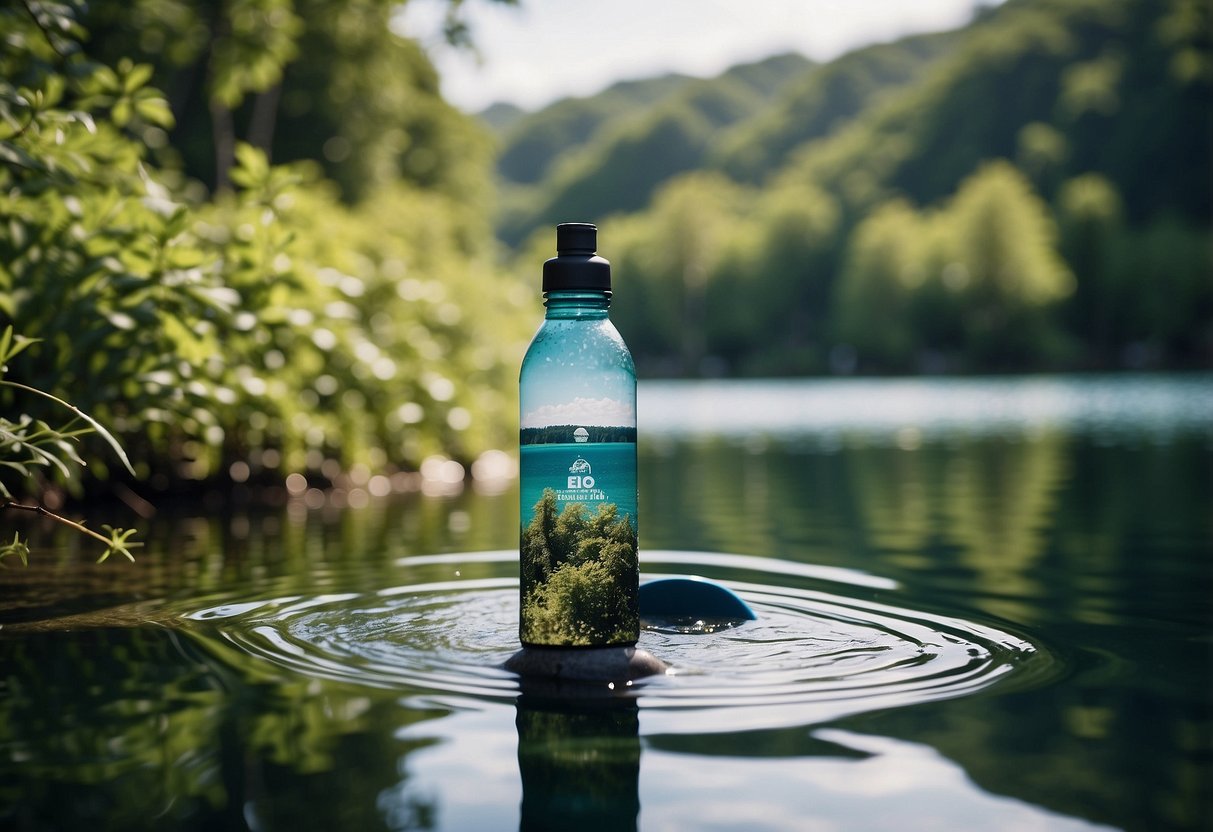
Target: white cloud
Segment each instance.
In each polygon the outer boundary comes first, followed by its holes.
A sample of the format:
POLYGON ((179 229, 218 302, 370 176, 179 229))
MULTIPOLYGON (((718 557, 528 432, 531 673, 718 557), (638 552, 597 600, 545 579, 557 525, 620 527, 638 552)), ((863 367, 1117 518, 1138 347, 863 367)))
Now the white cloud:
POLYGON ((758 0, 744 4, 733 0, 613 0, 525 0, 517 7, 488 2, 466 3, 464 8, 481 61, 472 54, 444 46, 437 34, 447 0, 411 0, 394 22, 395 30, 426 43, 440 72, 444 94, 455 105, 474 112, 495 101, 510 101, 532 109, 565 95, 592 95, 614 81, 674 72, 703 76, 717 74, 731 65, 796 50, 816 60, 828 60, 856 47, 917 32, 941 30, 965 24, 978 0, 758 0))
POLYGON ((620 426, 635 425, 635 407, 630 403, 608 398, 592 398, 578 397, 569 402, 555 405, 545 405, 525 414, 521 421, 522 428, 535 428, 556 425, 620 426))

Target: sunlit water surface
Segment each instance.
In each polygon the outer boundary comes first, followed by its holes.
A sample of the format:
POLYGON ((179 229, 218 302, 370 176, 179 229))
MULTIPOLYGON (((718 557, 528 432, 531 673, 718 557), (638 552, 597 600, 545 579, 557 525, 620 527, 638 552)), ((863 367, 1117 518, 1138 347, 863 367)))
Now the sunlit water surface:
POLYGON ((358 509, 294 501, 276 510, 229 503, 164 508, 146 527, 147 548, 134 565, 91 566, 70 550, 75 543, 35 527, 35 564, 1 575, 0 823, 13 828, 488 829, 533 828, 752 829, 1198 829, 1210 826, 1211 670, 1213 383, 1208 377, 935 381, 646 384, 640 398, 642 578, 696 574, 727 584, 751 605, 759 619, 698 634, 649 625, 639 644, 670 663, 671 673, 630 684, 547 685, 521 681, 500 666, 517 647, 516 489, 481 482, 434 497, 402 494, 358 509))
MULTIPOLYGON (((1057 661, 1040 646, 995 628, 794 584, 863 591, 892 585, 856 574, 856 584, 837 583, 837 570, 825 581, 812 567, 755 558, 702 553, 649 551, 645 559, 648 569, 710 570, 770 579, 772 583, 731 582, 757 612, 757 621, 738 622, 714 632, 680 632, 655 625, 647 626, 640 644, 672 666, 666 675, 626 683, 613 681, 567 685, 550 694, 590 699, 629 695, 646 711, 646 725, 659 730, 700 731, 809 724, 863 711, 966 695, 1015 672, 1020 686, 1058 673, 1057 661)), ((402 559, 406 570, 413 560, 449 566, 452 580, 388 587, 371 593, 331 593, 223 603, 183 614, 196 625, 191 630, 215 648, 231 647, 278 667, 319 678, 380 687, 512 702, 521 691, 518 678, 500 667, 517 647, 518 596, 516 551, 503 551, 402 559), (460 572, 476 565, 508 573, 498 578, 460 579, 460 572)))

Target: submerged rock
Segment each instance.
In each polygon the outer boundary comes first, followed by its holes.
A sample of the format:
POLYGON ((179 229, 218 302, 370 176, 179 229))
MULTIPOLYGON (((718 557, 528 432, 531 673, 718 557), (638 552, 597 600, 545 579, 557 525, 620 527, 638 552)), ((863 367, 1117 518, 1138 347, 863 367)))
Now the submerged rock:
POLYGON ((623 682, 666 673, 668 666, 646 650, 634 647, 574 648, 544 647, 524 647, 506 661, 505 668, 524 677, 535 677, 590 682, 623 682))

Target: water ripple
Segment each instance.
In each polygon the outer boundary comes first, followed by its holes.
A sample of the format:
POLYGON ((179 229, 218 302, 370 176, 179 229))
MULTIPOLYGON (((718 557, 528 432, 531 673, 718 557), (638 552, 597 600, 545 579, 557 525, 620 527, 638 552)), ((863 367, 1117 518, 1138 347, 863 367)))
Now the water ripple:
MULTIPOLYGON (((709 573, 739 594, 757 612, 758 620, 715 632, 694 634, 646 629, 639 644, 672 665, 671 674, 634 683, 628 690, 608 692, 606 684, 580 692, 635 696, 649 730, 703 732, 705 724, 717 724, 718 730, 808 724, 855 713, 970 695, 995 686, 1038 686, 1060 671, 1060 663, 1038 643, 982 623, 897 606, 895 590, 884 591, 893 602, 871 600, 873 586, 891 586, 872 576, 754 557, 649 551, 645 568, 663 565, 662 575, 709 573), (747 583, 720 577, 720 572, 747 578, 747 583)), ((202 644, 256 677, 302 676, 396 691, 405 696, 450 704, 513 700, 520 691, 518 678, 500 667, 517 647, 518 595, 513 558, 490 552, 442 556, 442 563, 483 574, 487 568, 500 576, 401 584, 372 592, 333 592, 312 596, 290 595, 259 600, 232 599, 183 615, 202 644)))

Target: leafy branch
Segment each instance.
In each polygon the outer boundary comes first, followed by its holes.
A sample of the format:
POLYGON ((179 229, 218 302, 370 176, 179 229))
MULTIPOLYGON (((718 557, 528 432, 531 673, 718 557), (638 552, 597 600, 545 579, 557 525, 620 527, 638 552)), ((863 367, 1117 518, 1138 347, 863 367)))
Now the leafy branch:
MULTIPOLYGON (((44 397, 59 404, 74 413, 76 417, 87 422, 91 430, 99 434, 110 446, 129 472, 134 475, 135 471, 122 447, 113 435, 94 419, 73 405, 53 395, 26 385, 6 380, 0 377, 0 385, 11 387, 44 397)), ((3 344, 11 332, 11 326, 6 329, 4 337, 0 339, 0 356, 3 356, 3 344)), ((69 436, 75 436, 88 431, 76 431, 69 436)), ((69 435, 60 431, 60 435, 69 435)), ((0 424, 0 431, 4 426, 0 424)))
MULTIPOLYGON (((93 538, 107 547, 98 559, 98 563, 106 561, 112 554, 121 554, 133 563, 134 557, 129 549, 140 547, 141 543, 129 540, 136 530, 116 528, 108 525, 102 526, 107 536, 86 527, 83 523, 66 518, 51 511, 40 505, 29 505, 6 499, 0 505, 0 510, 9 509, 20 510, 35 513, 66 526, 80 533, 93 538)), ((28 564, 28 546, 15 534, 12 541, 0 547, 0 563, 6 556, 18 555, 24 566, 28 564)))
MULTIPOLYGON (((0 386, 18 390, 45 398, 58 404, 73 414, 73 418, 59 429, 23 414, 15 422, 0 416, 0 468, 15 471, 25 479, 30 479, 37 468, 53 468, 66 478, 71 474, 70 464, 83 465, 83 461, 75 449, 74 442, 79 436, 95 432, 105 440, 131 474, 135 472, 126 454, 114 436, 97 421, 70 403, 39 389, 3 378, 8 361, 38 340, 13 334, 11 324, 0 335, 0 386)), ((9 509, 30 512, 49 518, 105 545, 98 562, 103 562, 116 552, 133 561, 131 549, 142 545, 130 539, 135 531, 103 525, 106 535, 87 528, 83 523, 60 516, 41 505, 18 502, 4 482, 0 480, 0 512, 9 509)), ((17 533, 11 542, 0 544, 0 566, 7 557, 18 557, 24 565, 28 564, 29 548, 17 533)))

